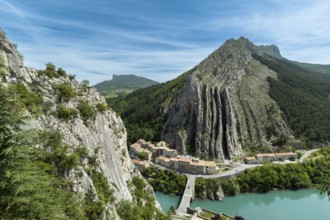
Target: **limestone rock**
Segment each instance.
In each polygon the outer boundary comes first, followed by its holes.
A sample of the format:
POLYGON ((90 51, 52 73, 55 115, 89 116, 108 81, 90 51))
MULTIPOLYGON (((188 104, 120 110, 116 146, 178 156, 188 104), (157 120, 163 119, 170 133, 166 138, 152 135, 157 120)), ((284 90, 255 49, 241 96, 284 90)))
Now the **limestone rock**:
POLYGON ((242 147, 256 146, 270 146, 273 140, 282 135, 287 137, 291 135, 289 127, 278 105, 268 94, 269 89, 267 77, 277 78, 276 73, 253 58, 253 54, 281 57, 278 48, 274 46, 256 46, 243 37, 237 40, 231 39, 201 62, 187 78, 173 106, 169 111, 167 120, 163 127, 162 138, 178 149, 183 154, 189 153, 214 157, 222 160, 234 158, 242 153, 242 147))
MULTIPOLYGON (((48 105, 48 110, 43 114, 31 117, 22 128, 25 129, 33 129, 41 131, 60 131, 63 137, 63 144, 69 145, 72 151, 78 147, 85 146, 88 150, 90 157, 95 157, 97 166, 95 168, 107 178, 110 188, 114 190, 114 195, 116 204, 122 200, 127 200, 132 201, 133 197, 127 183, 131 180, 133 175, 140 175, 136 170, 129 156, 126 143, 127 135, 124 125, 120 117, 110 109, 99 111, 96 108, 98 104, 102 103, 106 105, 105 99, 93 88, 78 83, 75 79, 71 79, 67 76, 57 77, 49 77, 45 75, 40 75, 36 69, 24 67, 21 54, 16 50, 16 46, 9 41, 3 31, 0 31, 0 55, 3 60, 3 64, 4 74, 1 80, 2 84, 6 86, 11 83, 22 83, 30 90, 38 93, 43 98, 43 105, 48 105), (55 89, 58 85, 66 83, 76 91, 77 96, 70 99, 64 102, 59 102, 58 91, 55 89), (56 109, 60 104, 73 109, 78 113, 77 117, 70 120, 66 121, 55 116, 56 109), (77 107, 82 100, 86 102, 95 110, 95 115, 91 118, 86 120, 81 116, 77 107)), ((73 189, 79 197, 84 198, 85 194, 90 190, 95 194, 95 199, 98 200, 97 193, 93 181, 88 175, 85 169, 89 166, 87 162, 82 165, 68 172, 67 177, 73 182, 73 189)), ((108 204, 107 210, 112 216, 119 220, 114 205, 108 204)), ((27 116, 33 116, 29 112, 25 112, 27 116)), ((106 219, 105 215, 102 219, 106 219)))

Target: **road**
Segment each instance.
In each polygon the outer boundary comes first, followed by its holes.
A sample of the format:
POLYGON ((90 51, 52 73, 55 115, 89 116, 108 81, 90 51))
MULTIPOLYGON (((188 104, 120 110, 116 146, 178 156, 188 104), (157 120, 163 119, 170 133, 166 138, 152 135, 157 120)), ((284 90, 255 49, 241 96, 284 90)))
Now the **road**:
POLYGON ((299 160, 299 162, 303 162, 306 158, 310 156, 310 154, 319 150, 320 149, 312 149, 314 150, 309 150, 304 152, 304 153, 299 160))
POLYGON ((194 198, 195 183, 196 175, 194 175, 186 174, 187 178, 187 181, 185 190, 183 195, 179 206, 177 210, 176 211, 177 214, 185 214, 187 213, 187 209, 190 205, 191 200, 194 198))

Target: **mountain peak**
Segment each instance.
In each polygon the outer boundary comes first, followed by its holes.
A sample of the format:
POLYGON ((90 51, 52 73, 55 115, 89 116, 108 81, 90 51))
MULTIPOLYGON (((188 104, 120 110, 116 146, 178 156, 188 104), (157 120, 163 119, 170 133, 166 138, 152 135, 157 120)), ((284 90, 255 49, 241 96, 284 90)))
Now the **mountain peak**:
POLYGON ((283 57, 281 56, 279 48, 275 45, 262 45, 258 46, 252 43, 249 39, 242 36, 240 38, 236 39, 230 38, 232 39, 227 40, 220 48, 226 48, 228 47, 232 49, 232 48, 236 48, 242 50, 246 50, 252 53, 255 53, 261 56, 264 55, 269 55, 276 58, 282 59, 283 57))

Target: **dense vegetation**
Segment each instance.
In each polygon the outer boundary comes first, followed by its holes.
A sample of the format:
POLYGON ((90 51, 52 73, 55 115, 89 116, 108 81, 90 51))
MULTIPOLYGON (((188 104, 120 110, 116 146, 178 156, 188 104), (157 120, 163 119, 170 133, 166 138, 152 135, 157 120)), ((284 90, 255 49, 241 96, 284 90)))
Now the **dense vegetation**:
POLYGON ((23 83, 19 82, 16 84, 10 84, 8 88, 9 89, 9 93, 13 95, 13 97, 17 97, 16 108, 20 108, 20 110, 26 109, 30 112, 34 114, 40 114, 43 112, 42 105, 41 105, 43 102, 42 97, 32 91, 29 90, 23 83))
MULTIPOLYGON (((283 190, 294 190, 313 187, 318 189, 324 194, 330 196, 330 162, 328 159, 330 155, 330 148, 324 148, 317 153, 314 158, 310 159, 303 163, 282 165, 280 164, 266 164, 263 166, 245 170, 243 173, 239 174, 236 178, 232 178, 228 180, 197 178, 195 188, 196 195, 201 197, 206 193, 217 192, 220 183, 225 195, 235 195, 239 193, 256 192, 267 192, 274 189, 283 190)), ((209 197, 211 196, 207 195, 205 196, 209 197)))
POLYGON ((138 89, 148 87, 159 83, 152 80, 146 78, 133 75, 114 75, 112 80, 104 81, 93 86, 99 91, 99 92, 107 98, 122 96, 127 94, 138 89))
POLYGON ((214 195, 218 192, 221 186, 221 180, 220 178, 208 179, 202 178, 200 177, 195 180, 195 196, 198 198, 205 198, 214 199, 214 195))
POLYGON ((325 143, 330 140, 330 133, 328 132, 330 129, 330 76, 325 74, 312 72, 294 64, 288 61, 271 58, 260 57, 256 56, 257 59, 278 73, 278 79, 268 78, 270 85, 270 95, 279 105, 282 111, 283 111, 290 126, 293 130, 296 137, 314 142, 321 142, 325 143))
POLYGON ((134 176, 130 185, 134 190, 133 191, 135 203, 130 202, 125 200, 120 202, 117 207, 117 211, 122 220, 140 220, 151 219, 164 220, 171 219, 167 216, 163 215, 160 211, 156 209, 154 205, 155 199, 152 192, 148 189, 145 181, 141 177, 134 176))
POLYGON ((295 64, 302 67, 314 72, 324 73, 326 74, 330 74, 330 65, 316 64, 303 63, 294 61, 291 61, 295 64))
POLYGON ((170 170, 156 170, 154 166, 149 168, 145 169, 142 174, 147 180, 151 186, 153 186, 154 190, 157 191, 163 192, 167 194, 174 195, 180 195, 184 192, 187 179, 184 175, 180 175, 170 170))
POLYGON ((10 94, 1 85, 0 90, 0 95, 1 99, 0 106, 1 121, 0 126, 0 212, 0 219, 58 219, 64 214, 73 208, 71 198, 67 184, 63 179, 58 177, 55 165, 46 160, 48 156, 46 152, 35 147, 37 138, 37 134, 27 131, 20 131, 19 126, 24 122, 20 111, 16 108, 17 104, 12 98, 12 94, 10 94))
POLYGON ((129 144, 134 142, 141 138, 154 141, 159 140, 162 125, 164 124, 166 119, 168 108, 172 103, 175 98, 181 89, 187 77, 192 71, 192 69, 177 78, 166 83, 156 85, 135 91, 135 92, 129 94, 123 98, 108 99, 107 101, 110 107, 119 114, 123 118, 128 134, 128 140, 129 144))

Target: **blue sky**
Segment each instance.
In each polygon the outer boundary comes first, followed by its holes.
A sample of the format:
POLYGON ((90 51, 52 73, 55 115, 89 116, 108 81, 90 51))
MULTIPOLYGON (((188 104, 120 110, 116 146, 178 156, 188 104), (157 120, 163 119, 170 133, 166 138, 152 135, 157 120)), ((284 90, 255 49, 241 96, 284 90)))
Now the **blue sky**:
POLYGON ((330 64, 330 1, 308 0, 176 0, 0 0, 0 27, 5 30, 12 41, 18 44, 19 50, 23 53, 26 65, 37 68, 44 68, 45 63, 52 62, 57 66, 62 67, 79 80, 87 79, 92 84, 111 79, 113 74, 134 74, 146 77, 161 82, 172 79, 196 65, 230 38, 246 37, 256 44, 274 44, 279 47, 283 56, 289 59, 305 62, 326 64, 330 64))

